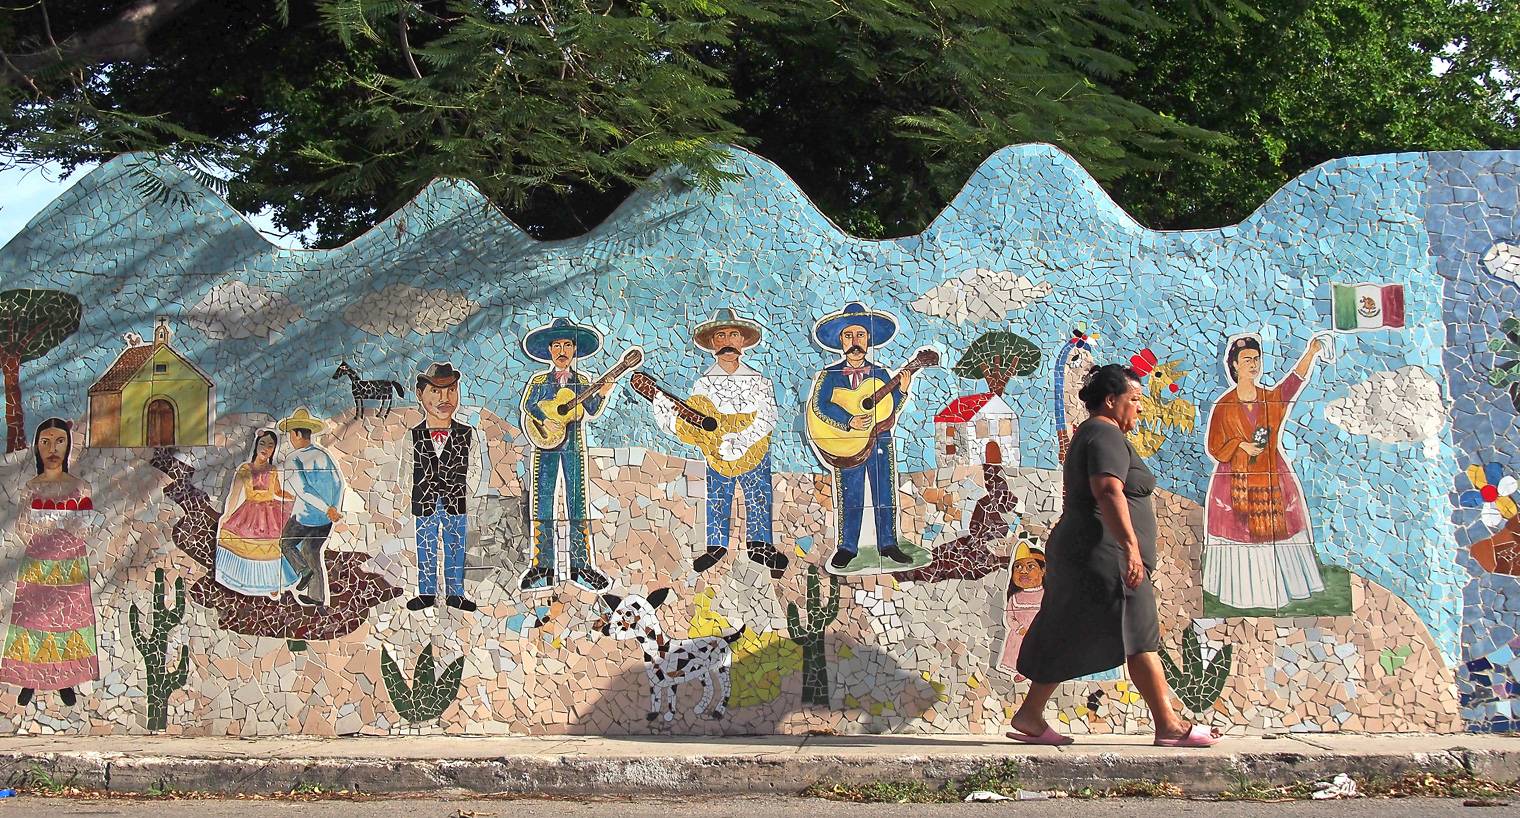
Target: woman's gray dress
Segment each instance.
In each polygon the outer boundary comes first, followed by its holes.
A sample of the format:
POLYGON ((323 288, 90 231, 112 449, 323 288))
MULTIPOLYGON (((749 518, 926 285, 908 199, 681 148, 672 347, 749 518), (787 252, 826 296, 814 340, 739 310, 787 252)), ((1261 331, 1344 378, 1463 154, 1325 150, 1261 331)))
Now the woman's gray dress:
POLYGON ((1047 569, 1043 602, 1023 641, 1017 663, 1018 672, 1036 682, 1055 683, 1118 667, 1131 655, 1159 650, 1159 631, 1152 575, 1155 571, 1157 526, 1151 497, 1157 480, 1117 426, 1104 420, 1090 419, 1077 428, 1070 445, 1063 472, 1064 496, 1063 512, 1046 545, 1047 569), (1127 562, 1125 550, 1103 523, 1088 478, 1105 473, 1122 479, 1131 521, 1148 575, 1136 589, 1129 589, 1122 580, 1127 562))

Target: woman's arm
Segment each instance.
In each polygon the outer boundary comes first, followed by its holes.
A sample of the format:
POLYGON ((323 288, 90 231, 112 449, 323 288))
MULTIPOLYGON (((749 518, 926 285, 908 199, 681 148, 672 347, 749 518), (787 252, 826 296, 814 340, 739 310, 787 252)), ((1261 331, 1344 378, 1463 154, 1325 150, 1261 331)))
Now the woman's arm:
POLYGON ((286 500, 294 500, 295 496, 288 492, 284 491, 278 477, 278 469, 269 472, 271 492, 274 497, 286 500))
POLYGON ((1292 371, 1302 379, 1306 378, 1315 360, 1324 347, 1324 343, 1320 338, 1316 337, 1310 340, 1305 351, 1292 371))
POLYGON ((238 508, 241 503, 246 489, 245 484, 251 480, 250 470, 247 464, 241 464, 235 472, 234 478, 226 496, 222 510, 224 516, 230 514, 238 508))
POLYGON ((1096 501, 1102 520, 1109 531, 1126 551, 1127 559, 1123 580, 1128 587, 1135 588, 1144 579, 1145 571, 1140 551, 1140 543, 1134 531, 1128 510, 1128 505, 1123 492, 1123 482, 1118 477, 1105 473, 1091 476, 1088 482, 1096 501))

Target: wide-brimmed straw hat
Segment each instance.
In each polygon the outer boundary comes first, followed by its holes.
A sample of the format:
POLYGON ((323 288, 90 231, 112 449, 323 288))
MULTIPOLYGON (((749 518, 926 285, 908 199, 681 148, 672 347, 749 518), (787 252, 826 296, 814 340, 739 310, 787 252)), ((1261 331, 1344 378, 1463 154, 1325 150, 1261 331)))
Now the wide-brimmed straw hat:
POLYGON ((757 322, 739 317, 735 310, 728 308, 717 309, 712 318, 696 327, 693 333, 693 339, 696 346, 708 352, 716 352, 717 348, 711 342, 711 336, 721 329, 738 329, 744 338, 743 348, 752 347, 760 341, 762 334, 762 327, 757 322))
POLYGON ((526 335, 521 343, 526 354, 538 361, 547 362, 552 360, 549 350, 550 343, 557 340, 572 340, 576 347, 576 357, 586 357, 596 352, 601 345, 601 334, 593 328, 578 324, 567 318, 561 317, 555 319, 548 325, 534 330, 526 335))
POLYGON ((897 327, 896 319, 887 313, 867 308, 859 302, 850 302, 841 311, 825 316, 816 323, 813 330, 814 341, 827 350, 842 351, 839 339, 840 334, 846 327, 855 325, 864 327, 868 332, 872 346, 882 346, 895 334, 897 327))
POLYGON ((298 408, 289 416, 278 422, 277 427, 280 432, 287 432, 295 430, 303 430, 314 433, 326 429, 326 422, 320 418, 313 416, 304 406, 298 408))

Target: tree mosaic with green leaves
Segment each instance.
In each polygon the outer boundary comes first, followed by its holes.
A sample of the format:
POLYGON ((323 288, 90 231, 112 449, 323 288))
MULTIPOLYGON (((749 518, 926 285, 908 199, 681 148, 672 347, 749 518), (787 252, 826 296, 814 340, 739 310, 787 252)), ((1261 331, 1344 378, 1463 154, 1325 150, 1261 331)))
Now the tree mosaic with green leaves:
POLYGON ((41 358, 77 330, 82 316, 82 305, 76 297, 67 292, 37 289, 13 289, 0 292, 0 371, 3 375, 6 410, 6 453, 27 449, 22 399, 21 364, 41 358))
POLYGON ((999 330, 985 333, 970 345, 952 369, 953 373, 959 377, 970 380, 985 379, 990 390, 999 395, 1003 394, 1011 377, 1025 377, 1036 371, 1041 359, 1041 352, 1031 341, 1012 332, 999 330))

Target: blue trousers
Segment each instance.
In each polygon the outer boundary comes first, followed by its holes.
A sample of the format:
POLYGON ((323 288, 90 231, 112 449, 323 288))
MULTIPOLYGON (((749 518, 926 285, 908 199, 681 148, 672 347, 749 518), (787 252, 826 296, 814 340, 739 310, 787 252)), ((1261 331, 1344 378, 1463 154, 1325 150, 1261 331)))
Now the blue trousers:
POLYGON ((446 513, 444 501, 439 500, 433 513, 415 518, 416 545, 419 564, 418 591, 420 595, 437 595, 437 562, 440 540, 443 551, 446 594, 452 596, 464 596, 464 575, 467 516, 446 513))
POLYGON ((881 434, 874 443, 872 452, 865 462, 854 468, 835 471, 835 483, 840 493, 839 510, 840 551, 850 554, 857 554, 864 509, 866 481, 869 480, 874 506, 874 520, 878 549, 897 546, 896 494, 897 490, 894 453, 890 434, 881 434))
POLYGON ((573 429, 560 449, 548 450, 534 449, 531 462, 531 479, 534 495, 533 537, 535 549, 533 566, 552 571, 555 564, 555 536, 556 520, 554 510, 555 489, 562 471, 570 531, 569 542, 572 568, 590 567, 589 544, 590 522, 586 511, 585 455, 579 444, 578 429, 573 429))
POLYGON ((730 518, 736 487, 741 491, 745 501, 745 518, 746 542, 772 543, 772 511, 773 495, 770 457, 768 453, 755 467, 735 477, 726 477, 709 466, 707 470, 706 527, 708 548, 727 547, 730 533, 730 518))

